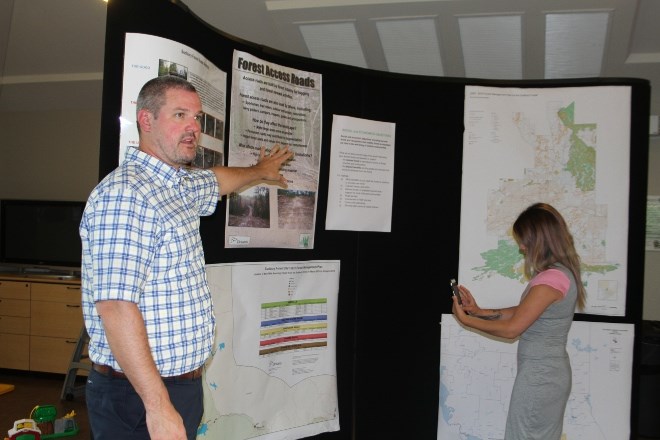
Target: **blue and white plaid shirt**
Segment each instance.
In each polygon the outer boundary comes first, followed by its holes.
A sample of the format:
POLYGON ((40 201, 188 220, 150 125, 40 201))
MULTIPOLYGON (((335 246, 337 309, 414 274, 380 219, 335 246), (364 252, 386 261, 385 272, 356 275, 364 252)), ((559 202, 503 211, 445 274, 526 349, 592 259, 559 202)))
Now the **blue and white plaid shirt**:
POLYGON ((200 367, 209 357, 213 343, 215 324, 211 294, 206 279, 205 262, 199 228, 200 216, 212 214, 217 206, 219 191, 216 177, 211 170, 178 170, 135 148, 129 148, 124 161, 93 190, 88 200, 80 226, 82 245, 82 301, 85 324, 90 337, 88 350, 91 361, 121 370, 109 347, 102 323, 95 307, 96 301, 107 300, 131 301, 137 304, 144 318, 148 340, 157 367, 163 377, 186 373, 200 367))

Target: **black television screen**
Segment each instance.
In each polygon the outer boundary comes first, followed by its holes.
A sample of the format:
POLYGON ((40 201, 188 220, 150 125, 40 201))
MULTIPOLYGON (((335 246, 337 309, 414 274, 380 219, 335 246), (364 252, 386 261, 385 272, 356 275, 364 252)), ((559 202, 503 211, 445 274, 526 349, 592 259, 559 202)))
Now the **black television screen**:
POLYGON ((72 201, 14 200, 4 199, 0 201, 0 262, 12 263, 72 267, 80 267, 81 261, 81 242, 79 234, 79 227, 85 202, 72 201))

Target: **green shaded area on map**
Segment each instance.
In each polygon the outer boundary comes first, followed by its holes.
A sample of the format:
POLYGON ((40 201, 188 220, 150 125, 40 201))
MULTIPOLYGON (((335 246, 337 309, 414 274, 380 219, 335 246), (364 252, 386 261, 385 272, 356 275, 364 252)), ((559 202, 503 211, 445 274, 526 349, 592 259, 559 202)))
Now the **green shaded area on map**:
POLYGON ((582 265, 582 273, 593 273, 604 274, 616 270, 619 266, 619 264, 613 264, 591 265, 582 265))
POLYGON ((520 279, 522 275, 521 271, 516 269, 520 267, 522 260, 522 256, 517 245, 514 241, 502 239, 498 241, 497 248, 485 251, 480 254, 486 265, 474 268, 475 271, 482 272, 476 279, 482 279, 493 274, 497 274, 515 280, 520 279))
POLYGON ((571 131, 570 141, 569 158, 565 169, 572 174, 575 179, 576 186, 583 191, 595 191, 596 176, 595 166, 596 154, 595 148, 585 143, 580 136, 580 132, 587 130, 593 132, 596 128, 596 124, 575 124, 574 119, 574 111, 575 103, 571 103, 570 105, 558 111, 558 116, 563 125, 571 131))
MULTIPOLYGON (((485 251, 479 254, 483 258, 485 265, 472 269, 480 273, 475 279, 482 280, 496 274, 514 280, 521 280, 524 278, 522 270, 523 258, 515 241, 511 240, 502 239, 498 241, 497 248, 485 251)), ((582 270, 583 274, 593 273, 602 274, 616 270, 620 264, 582 264, 582 270)))

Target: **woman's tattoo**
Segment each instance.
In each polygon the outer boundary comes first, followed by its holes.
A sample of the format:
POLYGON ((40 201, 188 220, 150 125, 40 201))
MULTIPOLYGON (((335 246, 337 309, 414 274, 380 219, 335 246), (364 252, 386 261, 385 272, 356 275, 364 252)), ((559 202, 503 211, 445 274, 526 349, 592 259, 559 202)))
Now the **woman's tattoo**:
POLYGON ((502 315, 501 310, 497 309, 491 309, 492 314, 484 315, 472 315, 474 316, 484 320, 496 320, 500 319, 502 315))

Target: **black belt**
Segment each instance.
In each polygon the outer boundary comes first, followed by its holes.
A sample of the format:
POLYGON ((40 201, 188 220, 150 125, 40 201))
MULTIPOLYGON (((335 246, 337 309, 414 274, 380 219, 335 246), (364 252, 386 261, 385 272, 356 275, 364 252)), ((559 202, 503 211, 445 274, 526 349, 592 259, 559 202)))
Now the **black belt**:
MULTIPOLYGON (((123 373, 116 370, 109 366, 97 364, 92 364, 92 369, 97 372, 105 376, 110 377, 122 379, 127 379, 127 376, 123 373)), ((163 377, 163 379, 174 379, 189 380, 196 379, 202 377, 203 368, 201 365, 200 367, 190 372, 182 374, 175 376, 163 377)))

